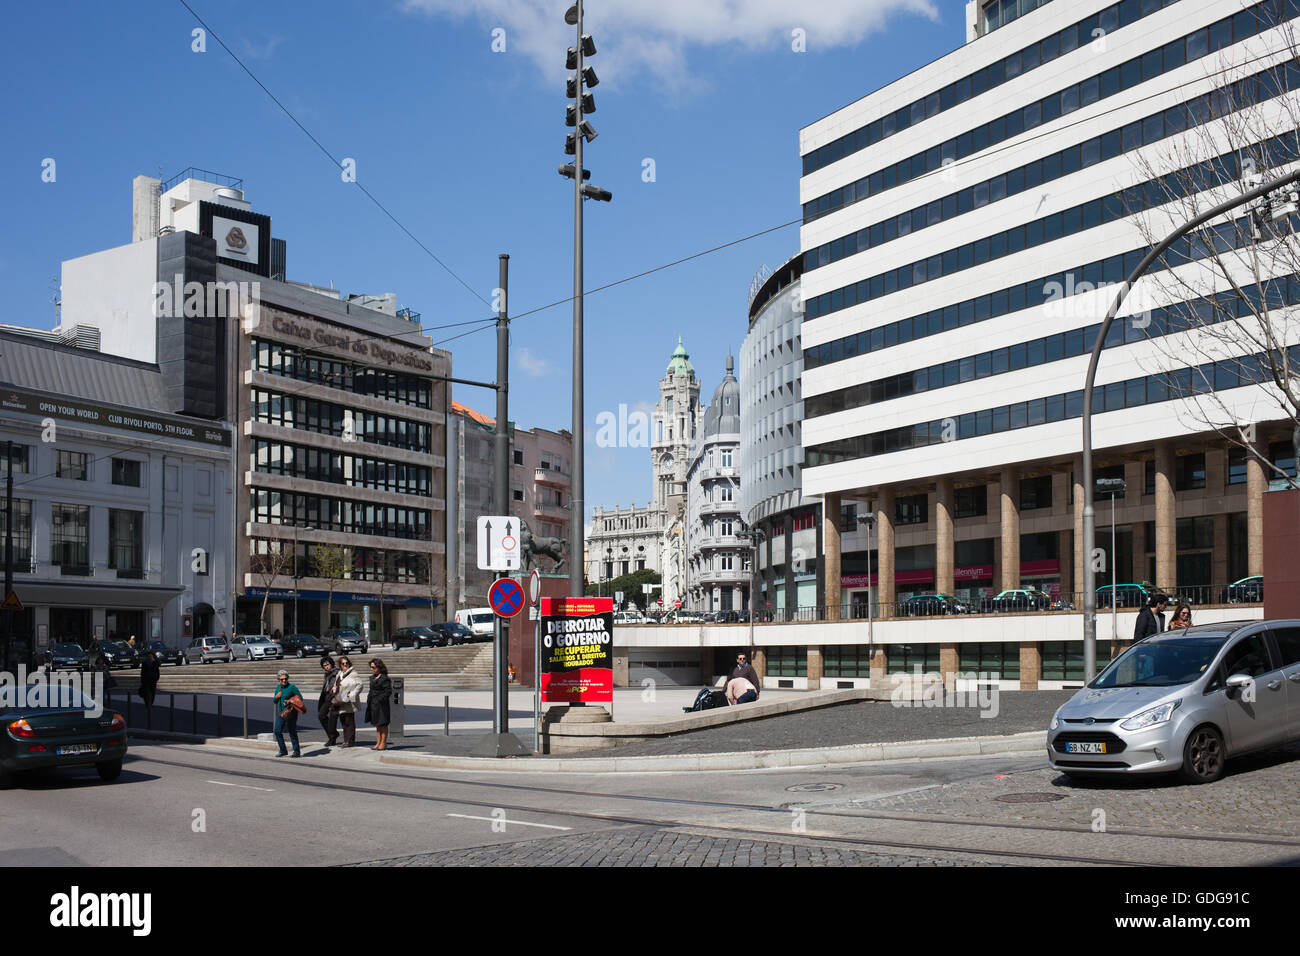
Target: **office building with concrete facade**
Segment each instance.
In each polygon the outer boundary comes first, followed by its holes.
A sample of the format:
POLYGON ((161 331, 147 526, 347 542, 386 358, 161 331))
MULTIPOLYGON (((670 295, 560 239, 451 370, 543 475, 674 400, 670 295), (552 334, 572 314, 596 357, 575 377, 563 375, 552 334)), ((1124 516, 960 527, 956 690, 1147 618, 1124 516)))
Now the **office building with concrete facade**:
MULTIPOLYGON (((876 515, 871 561, 881 617, 910 593, 941 592, 975 599, 1030 584, 1077 605, 1083 589, 1081 392, 1093 340, 1115 289, 1149 248, 1128 199, 1147 182, 1139 158, 1156 165, 1188 127, 1207 122, 1241 87, 1213 99, 1207 94, 1226 83, 1294 59, 1284 36, 1256 18, 1256 8, 1214 0, 1091 2, 968 5, 968 44, 802 130, 804 495, 823 497, 827 518, 824 545, 826 618, 837 619, 868 584, 866 534, 842 516, 847 511, 876 515)), ((1106 559, 1096 584, 1146 582, 1209 604, 1236 578, 1261 574, 1265 464, 1195 416, 1192 400, 1173 391, 1169 356, 1200 354, 1167 318, 1182 307, 1156 275, 1141 279, 1102 356, 1093 419, 1096 475, 1124 478, 1127 490, 1115 503, 1116 546, 1112 554, 1110 502, 1098 499, 1096 542, 1106 559)), ((1081 678, 1081 625, 1066 641, 1005 636, 971 646, 979 628, 952 628, 951 644, 899 648, 927 669, 954 669, 958 661, 1025 682, 1081 678)), ((1234 381, 1215 392, 1263 456, 1294 475, 1289 426, 1260 387, 1234 381)), ((1214 274, 1192 251, 1176 268, 1214 283, 1214 274)), ((877 650, 872 673, 895 669, 894 649, 877 650)), ((1102 640, 1132 633, 1110 634, 1108 615, 1098 626, 1102 640)))
POLYGON ((335 290, 283 280, 286 246, 271 237, 271 218, 252 209, 237 181, 189 169, 166 183, 144 176, 134 182, 133 243, 67 261, 63 271, 63 324, 97 328, 103 351, 159 365, 169 411, 237 422, 235 516, 230 524, 235 627, 241 632, 322 632, 332 626, 371 626, 371 634, 429 620, 445 582, 445 407, 451 356, 420 333, 419 314, 397 309, 395 296, 344 296, 335 290))

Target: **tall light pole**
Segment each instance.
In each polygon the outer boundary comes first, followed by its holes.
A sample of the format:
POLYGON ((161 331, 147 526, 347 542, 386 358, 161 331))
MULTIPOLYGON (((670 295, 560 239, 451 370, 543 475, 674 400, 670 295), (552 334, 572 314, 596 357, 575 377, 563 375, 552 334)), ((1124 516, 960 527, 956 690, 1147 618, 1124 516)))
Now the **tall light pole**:
POLYGON ((756 615, 756 604, 754 583, 757 574, 758 556, 760 544, 765 540, 767 534, 759 527, 754 527, 745 531, 739 532, 736 536, 749 541, 752 552, 751 565, 749 631, 749 659, 752 660, 754 645, 754 619, 756 615))
POLYGON ((867 608, 868 640, 869 654, 873 652, 873 618, 871 580, 871 533, 875 525, 876 517, 874 513, 857 514, 857 522, 859 527, 865 527, 867 531, 867 545, 866 549, 867 565, 867 608))
POLYGON ((583 34, 583 0, 578 0, 565 14, 565 23, 576 27, 576 44, 567 51, 566 68, 574 71, 567 82, 569 98, 575 101, 566 111, 566 124, 576 129, 566 137, 566 153, 574 156, 574 163, 559 166, 559 174, 574 179, 574 283, 573 306, 572 407, 574 462, 571 495, 572 518, 568 542, 569 554, 570 595, 581 596, 584 591, 584 562, 580 561, 583 547, 585 520, 584 443, 583 235, 583 200, 588 197, 600 201, 610 201, 612 194, 583 182, 591 175, 583 166, 583 147, 598 135, 583 114, 595 111, 594 98, 583 90, 599 84, 593 69, 584 66, 584 58, 597 52, 591 36, 583 34))
POLYGON ((1236 208, 1300 180, 1300 168, 1248 190, 1213 207, 1176 229, 1149 251, 1121 286, 1098 332, 1085 378, 1082 414, 1082 478, 1084 499, 1081 554, 1084 564, 1084 665, 1086 682, 1091 682, 1096 675, 1096 610, 1095 577, 1091 554, 1095 536, 1095 521, 1092 446, 1092 397, 1097 369, 1108 331, 1132 286, 1173 243, 1196 228, 1236 208))
POLYGON ((1116 530, 1116 501, 1117 497, 1125 494, 1126 484, 1123 479, 1113 478, 1111 479, 1096 479, 1096 485, 1099 491, 1110 495, 1112 506, 1112 536, 1109 566, 1111 583, 1112 621, 1112 640, 1118 639, 1117 612, 1117 594, 1118 588, 1116 546, 1117 537, 1116 530))

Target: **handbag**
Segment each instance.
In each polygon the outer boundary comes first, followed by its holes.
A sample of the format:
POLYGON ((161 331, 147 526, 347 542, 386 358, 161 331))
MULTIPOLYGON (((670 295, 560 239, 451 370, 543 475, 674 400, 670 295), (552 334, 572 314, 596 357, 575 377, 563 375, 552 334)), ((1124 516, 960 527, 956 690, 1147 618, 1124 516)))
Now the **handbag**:
POLYGON ((301 714, 306 713, 307 708, 305 703, 300 695, 296 694, 289 697, 289 707, 301 714))

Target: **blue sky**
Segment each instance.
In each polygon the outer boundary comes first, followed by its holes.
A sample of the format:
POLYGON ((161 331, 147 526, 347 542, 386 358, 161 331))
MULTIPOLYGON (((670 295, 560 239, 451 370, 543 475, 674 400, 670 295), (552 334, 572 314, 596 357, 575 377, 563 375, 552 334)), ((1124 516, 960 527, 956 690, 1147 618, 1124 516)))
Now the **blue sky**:
MULTIPOLYGON (((192 51, 195 20, 179 0, 119 3, 47 1, 7 5, 5 148, 0 154, 9 225, 0 241, 0 272, 7 295, 3 322, 49 329, 55 320, 51 299, 60 261, 130 241, 131 179, 196 166, 240 177, 254 210, 272 215, 273 233, 288 242, 288 277, 353 292, 396 292, 400 304, 421 312, 425 327, 489 318, 492 313, 365 198, 209 35, 204 53, 192 51), (40 179, 46 157, 56 160, 55 182, 40 179)), ((572 190, 555 171, 563 156, 565 0, 320 0, 271 4, 241 0, 189 0, 190 5, 332 154, 355 159, 358 180, 485 300, 497 284, 497 253, 511 254, 511 311, 517 315, 572 293, 572 190)), ((805 11, 783 0, 589 0, 587 26, 597 42, 596 141, 586 150, 592 181, 614 192, 613 204, 586 204, 586 281, 592 288, 798 218, 798 129, 958 46, 964 41, 964 0, 819 0, 805 11), (806 34, 806 50, 794 52, 795 29, 806 34), (646 159, 654 160, 654 182, 643 181, 646 159)), ((645 503, 652 485, 646 448, 596 449, 593 426, 600 411, 650 406, 678 334, 683 337, 708 399, 745 333, 748 285, 759 265, 777 266, 799 249, 797 225, 587 298, 587 504, 645 503)), ((512 333, 511 414, 522 426, 570 427, 571 305, 519 318, 512 333)), ((485 380, 494 376, 494 333, 486 330, 450 342, 456 375, 485 380)), ((454 398, 484 411, 493 408, 492 392, 457 386, 454 398)), ((439 340, 462 330, 431 331, 439 340)))

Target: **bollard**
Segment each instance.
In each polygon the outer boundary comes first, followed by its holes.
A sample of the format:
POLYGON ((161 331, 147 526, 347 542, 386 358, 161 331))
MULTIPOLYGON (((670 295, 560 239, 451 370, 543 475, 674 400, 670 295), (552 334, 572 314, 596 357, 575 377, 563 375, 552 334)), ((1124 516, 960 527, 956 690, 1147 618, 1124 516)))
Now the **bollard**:
POLYGON ((222 734, 223 695, 217 694, 216 721, 216 732, 215 737, 221 738, 222 734))
POLYGON ((128 728, 132 726, 132 701, 131 696, 128 691, 126 698, 126 724, 128 728))
POLYGON ((444 695, 444 736, 450 736, 449 700, 449 695, 444 695))
POLYGON ((198 695, 193 693, 192 698, 192 733, 196 736, 198 733, 198 722, 197 705, 198 695))
POLYGON ((174 708, 175 700, 175 692, 169 692, 168 732, 174 732, 175 728, 175 712, 174 708))
POLYGON ((247 739, 249 735, 248 720, 248 699, 245 695, 242 699, 243 705, 242 709, 243 723, 243 737, 247 739))

